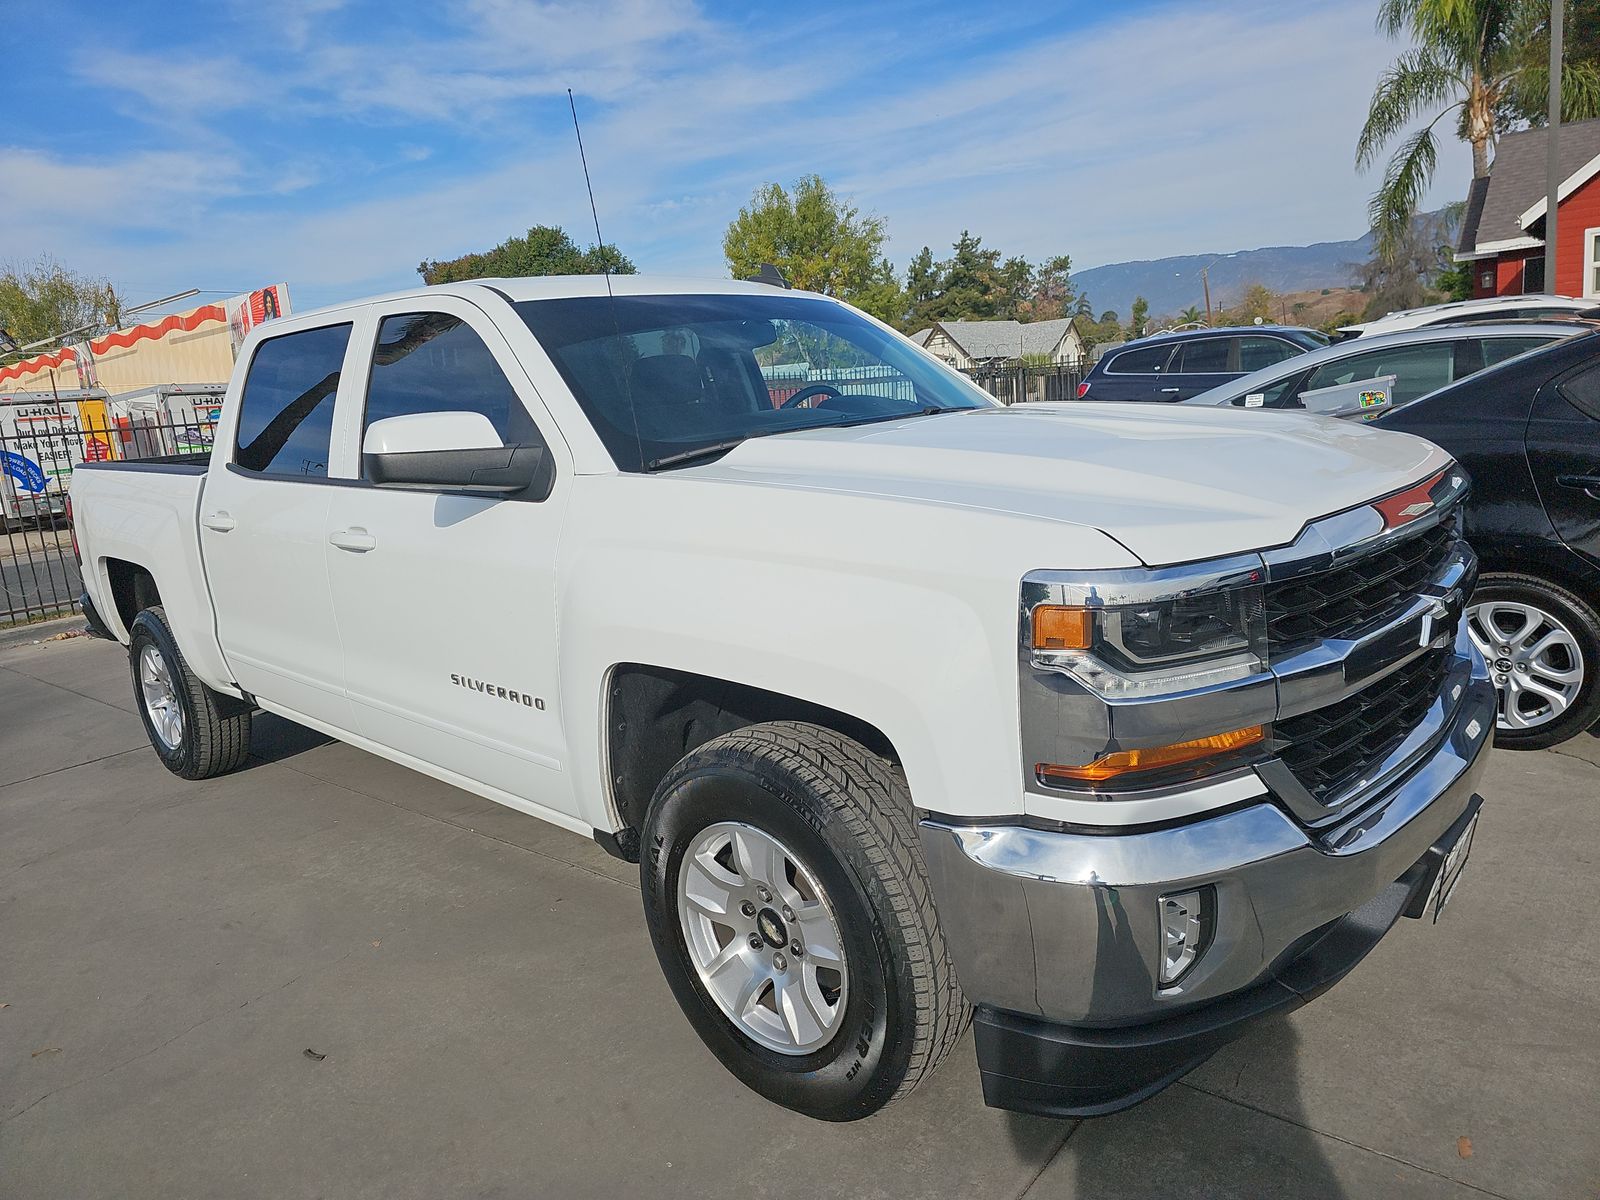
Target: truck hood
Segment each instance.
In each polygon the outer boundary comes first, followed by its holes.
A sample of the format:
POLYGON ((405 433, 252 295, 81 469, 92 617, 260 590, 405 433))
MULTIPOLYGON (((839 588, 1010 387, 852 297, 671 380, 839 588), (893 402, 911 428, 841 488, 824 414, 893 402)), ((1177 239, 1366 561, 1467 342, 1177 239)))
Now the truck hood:
POLYGON ((857 494, 904 502, 957 506, 1099 529, 1152 567, 1286 545, 1312 520, 1365 503, 1418 481, 1452 461, 1444 451, 1420 438, 1302 414, 1174 406, 1077 402, 1029 404, 750 439, 713 464, 684 471, 700 479, 857 494))

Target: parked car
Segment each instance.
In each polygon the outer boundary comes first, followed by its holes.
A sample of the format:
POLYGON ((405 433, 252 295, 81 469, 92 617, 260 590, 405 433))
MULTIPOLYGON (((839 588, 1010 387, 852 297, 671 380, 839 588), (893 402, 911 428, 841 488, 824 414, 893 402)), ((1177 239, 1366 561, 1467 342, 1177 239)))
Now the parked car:
POLYGON ((640 866, 645 925, 684 1015, 732 1073, 768 1099, 815 1117, 852 1120, 906 1094, 948 1055, 971 1017, 987 1101, 1058 1116, 1106 1113, 1146 1099, 1263 1017, 1297 1008, 1351 970, 1401 916, 1438 916, 1470 851, 1496 698, 1461 618, 1477 567, 1454 522, 1467 479, 1446 452, 1420 438, 1277 415, 1078 404, 1001 406, 897 333, 838 301, 745 282, 668 282, 633 276, 494 280, 423 289, 271 321, 243 343, 209 456, 81 467, 73 488, 89 622, 128 646, 135 702, 156 755, 181 778, 201 779, 244 765, 256 708, 281 715, 588 837, 640 866))
POLYGON ((1600 716, 1600 333, 1588 333, 1514 360, 1378 417, 1377 426, 1414 433, 1447 449, 1473 477, 1473 488, 1464 510, 1465 531, 1484 567, 1469 609, 1469 633, 1490 662, 1500 694, 1497 744, 1525 750, 1555 745, 1595 725, 1600 716))
POLYGON ((1529 294, 1493 297, 1446 303, 1392 312, 1374 320, 1340 327, 1336 332, 1337 339, 1357 338, 1445 324, 1456 324, 1524 318, 1533 319, 1568 316, 1600 317, 1600 308, 1593 298, 1574 298, 1549 294, 1529 294))
POLYGON ((1196 330, 1154 335, 1126 343, 1099 359, 1078 387, 1078 399, 1102 401, 1175 402, 1326 344, 1328 339, 1317 331, 1298 327, 1261 326, 1196 330))
POLYGON ((1346 415, 1401 405, 1517 355, 1594 329, 1587 324, 1565 323, 1522 323, 1431 327, 1340 342, 1269 367, 1192 397, 1186 403, 1197 406, 1216 405, 1256 408, 1309 408, 1325 415, 1346 415))

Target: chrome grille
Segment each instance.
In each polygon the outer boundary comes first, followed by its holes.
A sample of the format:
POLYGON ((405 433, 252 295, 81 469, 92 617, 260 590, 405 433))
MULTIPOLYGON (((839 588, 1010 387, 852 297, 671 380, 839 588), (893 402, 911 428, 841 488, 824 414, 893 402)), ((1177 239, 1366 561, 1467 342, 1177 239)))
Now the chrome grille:
POLYGON ((1415 535, 1401 538, 1350 562, 1325 571, 1267 584, 1264 592, 1269 655, 1275 660, 1326 639, 1346 637, 1399 611, 1443 571, 1458 535, 1455 515, 1415 535))
POLYGON ((1275 724, 1274 735, 1279 755, 1305 788, 1320 802, 1327 802, 1356 781, 1364 769, 1387 758, 1422 720, 1442 689, 1454 651, 1449 646, 1429 651, 1344 700, 1275 724))

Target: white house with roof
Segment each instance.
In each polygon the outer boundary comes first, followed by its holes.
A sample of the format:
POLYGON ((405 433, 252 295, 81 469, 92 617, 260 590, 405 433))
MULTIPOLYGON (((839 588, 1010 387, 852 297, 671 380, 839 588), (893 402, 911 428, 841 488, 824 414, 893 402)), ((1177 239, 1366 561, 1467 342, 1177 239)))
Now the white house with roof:
POLYGON ((941 321, 913 336, 929 352, 958 369, 968 369, 985 364, 1030 358, 1060 365, 1077 365, 1085 359, 1085 346, 1072 317, 1034 322, 1020 322, 1012 319, 977 321, 941 321))

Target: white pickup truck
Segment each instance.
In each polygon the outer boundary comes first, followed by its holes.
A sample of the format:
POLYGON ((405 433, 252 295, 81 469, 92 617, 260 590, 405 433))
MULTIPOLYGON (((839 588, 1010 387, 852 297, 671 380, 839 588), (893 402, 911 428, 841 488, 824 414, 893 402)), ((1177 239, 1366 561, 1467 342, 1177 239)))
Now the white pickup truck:
POLYGON ((399 294, 271 322, 244 345, 208 458, 82 465, 72 490, 90 623, 129 647, 134 687, 155 752, 185 779, 245 765, 254 709, 270 711, 596 840, 640 866, 647 928, 681 1007, 713 1053, 759 1094, 819 1119, 855 1119, 906 1093, 945 1059, 970 1020, 989 1103, 1060 1116, 1113 1112, 1155 1093, 1264 1015, 1298 1006, 1349 971, 1402 915, 1436 917, 1460 872, 1478 817, 1477 775, 1495 724, 1495 693, 1459 619, 1476 565, 1455 524, 1466 476, 1430 442, 1303 415, 1086 404, 1002 406, 885 326, 840 302, 765 285, 628 278, 490 280, 399 294))

